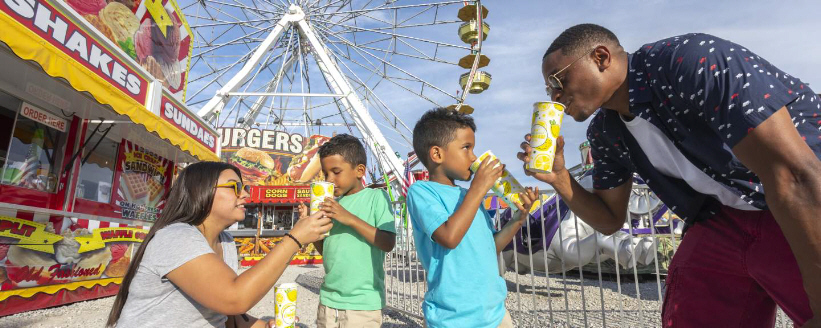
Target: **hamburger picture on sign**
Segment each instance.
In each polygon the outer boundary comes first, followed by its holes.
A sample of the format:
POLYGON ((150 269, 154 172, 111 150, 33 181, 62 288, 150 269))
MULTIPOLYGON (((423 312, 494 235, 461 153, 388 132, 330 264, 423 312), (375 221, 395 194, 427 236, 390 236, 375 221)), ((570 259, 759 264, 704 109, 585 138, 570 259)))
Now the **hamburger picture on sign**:
POLYGON ((320 135, 305 137, 299 134, 284 131, 232 128, 220 128, 222 148, 222 160, 235 166, 241 171, 244 182, 251 185, 264 186, 305 185, 317 180, 324 180, 321 170, 318 153, 319 147, 331 138, 320 135))

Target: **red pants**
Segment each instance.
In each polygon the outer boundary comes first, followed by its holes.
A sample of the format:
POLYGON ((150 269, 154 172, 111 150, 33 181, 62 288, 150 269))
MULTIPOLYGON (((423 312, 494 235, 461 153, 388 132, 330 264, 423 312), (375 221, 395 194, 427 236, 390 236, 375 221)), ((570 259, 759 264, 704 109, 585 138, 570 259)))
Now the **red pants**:
POLYGON ((776 314, 776 303, 799 327, 811 318, 812 314, 796 260, 780 228, 769 211, 743 211, 725 207, 714 218, 696 224, 688 230, 671 263, 667 278, 662 317, 664 327, 774 327, 776 314))

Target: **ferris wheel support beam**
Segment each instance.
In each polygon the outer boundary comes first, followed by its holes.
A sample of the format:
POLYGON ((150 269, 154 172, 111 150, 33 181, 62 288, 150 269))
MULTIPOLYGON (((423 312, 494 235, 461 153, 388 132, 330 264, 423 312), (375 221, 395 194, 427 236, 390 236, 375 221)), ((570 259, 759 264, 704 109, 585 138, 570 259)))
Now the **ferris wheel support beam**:
POLYGON ((402 175, 405 168, 404 163, 396 156, 394 151, 368 112, 365 106, 339 68, 329 55, 326 47, 319 39, 310 24, 303 18, 294 22, 300 31, 306 36, 314 53, 314 59, 335 93, 344 94, 342 103, 346 110, 365 139, 367 145, 374 153, 381 167, 396 178, 395 183, 406 188, 406 182, 402 175))
POLYGON ((256 100, 244 117, 243 123, 239 126, 242 128, 250 128, 261 111, 263 106, 271 96, 281 96, 281 94, 275 94, 274 92, 279 85, 281 80, 285 73, 284 72, 289 70, 295 61, 295 57, 290 57, 284 64, 282 68, 269 84, 265 93, 256 100))
POLYGON ((197 114, 202 117, 207 121, 213 121, 222 110, 229 100, 229 93, 236 91, 253 73, 255 67, 257 67, 263 59, 264 55, 274 46, 285 30, 288 27, 295 21, 304 19, 304 13, 300 10, 295 11, 291 10, 288 14, 284 15, 276 25, 274 29, 259 46, 238 73, 232 79, 216 92, 216 95, 204 105, 197 114))
MULTIPOLYGON (((262 41, 237 74, 216 92, 215 96, 208 101, 197 114, 207 121, 214 122, 231 98, 237 96, 260 96, 253 109, 246 114, 241 126, 250 126, 260 111, 265 98, 272 96, 314 96, 338 98, 347 115, 351 117, 355 126, 359 130, 384 172, 394 177, 393 185, 398 190, 402 187, 408 187, 403 175, 405 168, 404 163, 396 154, 369 113, 365 105, 340 68, 330 56, 329 51, 314 31, 313 27, 305 18, 305 14, 299 6, 291 5, 288 9, 288 13, 281 18, 271 33, 262 41), (332 90, 333 94, 292 94, 276 93, 272 88, 284 75, 277 74, 274 81, 270 81, 266 92, 240 92, 236 90, 250 78, 255 77, 255 68, 261 64, 267 52, 271 50, 289 28, 296 28, 305 36, 309 43, 316 63, 332 90)), ((290 66, 294 63, 284 63, 290 66)), ((293 61, 293 55, 289 61, 293 61)))

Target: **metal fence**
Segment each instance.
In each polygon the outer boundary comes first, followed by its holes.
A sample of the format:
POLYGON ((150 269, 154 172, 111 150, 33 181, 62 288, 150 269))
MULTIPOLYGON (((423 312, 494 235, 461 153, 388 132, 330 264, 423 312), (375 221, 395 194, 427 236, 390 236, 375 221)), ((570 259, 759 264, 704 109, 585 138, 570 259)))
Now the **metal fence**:
MULTIPOLYGON (((508 296, 505 304, 518 327, 661 327, 661 314, 667 269, 680 241, 680 235, 682 224, 661 205, 654 207, 652 195, 643 185, 633 189, 631 208, 643 210, 642 204, 646 205, 647 212, 643 214, 628 209, 628 219, 621 231, 608 237, 595 231, 572 213, 549 191, 542 193, 538 209, 514 238, 513 242, 499 255, 500 273, 507 282, 508 296)), ((396 214, 397 246, 387 255, 385 263, 387 299, 388 308, 421 321, 423 316, 421 306, 427 287, 425 273, 415 251, 410 220, 405 218, 401 203, 393 203, 396 214)), ((792 327, 792 322, 779 310, 775 327, 792 327)), ((502 210, 492 209, 497 229, 507 220, 502 210)))

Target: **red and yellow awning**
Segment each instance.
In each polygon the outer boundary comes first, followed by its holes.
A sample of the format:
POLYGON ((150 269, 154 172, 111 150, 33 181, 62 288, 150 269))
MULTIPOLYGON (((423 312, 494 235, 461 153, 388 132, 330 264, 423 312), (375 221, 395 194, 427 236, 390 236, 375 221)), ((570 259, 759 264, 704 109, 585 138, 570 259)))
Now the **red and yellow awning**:
POLYGON ((0 41, 8 45, 15 54, 23 59, 37 62, 48 75, 65 79, 75 90, 89 92, 99 103, 110 106, 116 113, 129 117, 134 123, 142 125, 148 130, 201 160, 218 161, 215 131, 185 108, 186 115, 178 115, 183 121, 161 117, 161 100, 164 92, 155 90, 162 87, 160 83, 151 82, 154 78, 109 40, 103 37, 74 11, 61 2, 49 0, 11 2, 0 1, 0 41))

